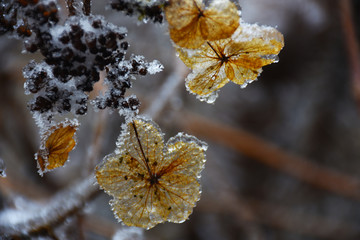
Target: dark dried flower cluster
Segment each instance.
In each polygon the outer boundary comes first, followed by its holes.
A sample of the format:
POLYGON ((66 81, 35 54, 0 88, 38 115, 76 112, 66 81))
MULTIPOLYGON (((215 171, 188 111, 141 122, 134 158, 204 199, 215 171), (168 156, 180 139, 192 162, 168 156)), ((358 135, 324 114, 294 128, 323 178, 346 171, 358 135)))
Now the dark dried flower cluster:
MULTIPOLYGON (((24 45, 27 52, 33 53, 39 50, 45 59, 40 63, 32 61, 24 68, 25 84, 25 94, 34 94, 34 98, 29 103, 29 107, 32 112, 54 114, 70 112, 77 115, 82 115, 87 112, 88 92, 92 91, 95 83, 99 81, 99 72, 107 69, 107 75, 105 80, 108 90, 104 96, 98 96, 93 102, 94 106, 99 109, 109 108, 116 109, 126 108, 137 109, 140 101, 124 98, 126 90, 131 87, 131 81, 134 75, 143 75, 156 73, 163 67, 156 61, 149 63, 145 62, 142 57, 132 56, 130 60, 125 60, 125 55, 129 45, 124 39, 127 32, 125 28, 118 27, 106 21, 102 16, 86 15, 79 13, 66 19, 64 25, 59 25, 58 8, 57 4, 51 0, 14 0, 0 4, 0 34, 15 33, 19 36, 25 38, 24 45)), ((149 6, 144 9, 145 13, 160 22, 161 10, 156 18, 156 7, 149 6)), ((141 4, 129 4, 128 8, 140 9, 141 4)))
POLYGON ((51 25, 59 21, 58 13, 58 9, 55 1, 24 0, 13 0, 6 3, 0 3, 0 35, 10 32, 15 32, 18 36, 23 37, 30 37, 34 31, 37 32, 43 25, 47 24, 51 25))
POLYGON ((90 15, 91 16, 73 16, 67 19, 64 25, 56 25, 46 31, 42 31, 36 34, 37 38, 27 40, 25 46, 28 52, 35 52, 38 48, 44 57, 44 62, 40 63, 38 68, 34 67, 34 62, 24 69, 24 74, 27 79, 25 86, 32 94, 38 93, 35 100, 30 103, 30 109, 34 111, 44 112, 51 111, 60 113, 72 111, 76 114, 82 114, 86 113, 88 96, 83 92, 89 92, 93 90, 93 86, 99 79, 99 72, 104 70, 105 66, 110 67, 116 63, 123 60, 128 46, 127 41, 122 41, 126 35, 126 29, 117 27, 105 21, 102 17, 90 15), (35 69, 41 69, 39 72, 35 69))
POLYGON ((135 101, 131 101, 126 103, 129 99, 124 99, 124 96, 126 89, 131 87, 131 81, 134 77, 134 75, 141 75, 143 76, 149 73, 154 74, 162 69, 162 65, 158 61, 154 61, 149 63, 145 61, 143 57, 139 56, 131 56, 130 60, 126 60, 122 61, 115 67, 111 69, 107 74, 105 81, 109 89, 107 93, 103 96, 97 97, 93 102, 96 108, 103 109, 107 107, 115 109, 122 107, 128 108, 133 110, 137 110, 139 103, 135 104, 135 101))
POLYGON ((153 4, 145 4, 138 1, 126 0, 112 0, 111 5, 112 8, 119 11, 125 12, 128 16, 138 15, 140 21, 141 20, 142 20, 146 22, 150 20, 154 22, 162 23, 164 18, 163 10, 164 2, 166 1, 158 1, 153 4))

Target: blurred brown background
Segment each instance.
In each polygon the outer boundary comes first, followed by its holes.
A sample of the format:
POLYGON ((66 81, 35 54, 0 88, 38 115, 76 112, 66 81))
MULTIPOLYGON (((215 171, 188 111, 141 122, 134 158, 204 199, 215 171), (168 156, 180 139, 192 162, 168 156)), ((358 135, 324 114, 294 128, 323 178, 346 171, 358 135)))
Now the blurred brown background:
MULTIPOLYGON (((181 224, 165 223, 143 233, 143 239, 197 239, 251 239, 276 240, 360 239, 360 117, 356 97, 356 81, 360 81, 358 44, 353 37, 360 39, 360 2, 341 0, 240 0, 243 20, 247 22, 275 26, 284 34, 285 46, 279 55, 280 61, 265 68, 259 79, 244 89, 231 83, 222 88, 214 106, 199 101, 185 90, 183 82, 185 72, 183 64, 177 60, 167 32, 166 25, 138 24, 135 18, 125 17, 120 13, 111 10, 105 11, 103 1, 93 1, 93 12, 104 15, 110 22, 127 27, 130 46, 128 52, 145 56, 147 60, 158 59, 164 66, 164 71, 154 76, 136 79, 130 92, 136 94, 142 103, 141 113, 149 112, 154 104, 165 103, 158 113, 150 112, 168 138, 181 131, 192 134, 209 144, 206 167, 202 175, 203 192, 202 197, 189 220, 181 224), (180 84, 173 88, 163 88, 164 84, 171 83, 176 86, 174 78, 182 76, 180 84), (156 100, 168 91, 172 94, 164 102, 156 100)), ((0 158, 5 161, 7 178, 0 179, 0 205, 2 209, 13 206, 12 200, 20 195, 30 200, 46 202, 57 192, 86 177, 90 173, 88 159, 93 153, 96 163, 113 150, 123 119, 116 113, 97 113, 91 110, 87 115, 80 118, 81 124, 77 147, 70 155, 71 161, 63 168, 47 174, 42 178, 38 175, 33 155, 39 146, 38 130, 26 106, 29 96, 24 95, 22 69, 30 59, 41 59, 39 55, 21 54, 22 42, 2 36, 0 42, 0 158)), ((123 228, 115 220, 108 204, 109 198, 105 193, 101 192, 87 203, 84 211, 80 211, 76 221, 66 223, 79 230, 67 236, 74 239, 110 239, 116 230, 123 228)))

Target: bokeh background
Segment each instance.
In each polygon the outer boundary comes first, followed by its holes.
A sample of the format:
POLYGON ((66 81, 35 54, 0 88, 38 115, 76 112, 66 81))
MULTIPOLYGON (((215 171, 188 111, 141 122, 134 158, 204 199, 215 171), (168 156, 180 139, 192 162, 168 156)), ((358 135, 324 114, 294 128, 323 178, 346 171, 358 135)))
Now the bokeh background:
MULTIPOLYGON (((100 191, 67 220, 56 225, 57 232, 62 231, 66 239, 111 239, 117 231, 117 239, 201 240, 234 239, 285 240, 360 239, 360 123, 357 84, 360 80, 359 36, 360 32, 360 2, 355 0, 240 0, 243 21, 276 27, 284 34, 285 46, 280 54, 278 63, 265 67, 259 79, 243 89, 231 82, 222 88, 214 106, 199 101, 185 90, 184 79, 188 71, 176 56, 168 35, 166 25, 137 23, 137 19, 112 10, 105 10, 103 1, 93 1, 93 13, 105 15, 108 20, 118 25, 128 27, 129 54, 144 55, 147 60, 158 59, 164 66, 164 71, 158 74, 137 79, 129 93, 137 95, 142 104, 140 114, 150 114, 166 134, 166 139, 181 131, 191 134, 208 143, 207 162, 202 175, 202 197, 189 220, 181 224, 165 223, 147 231, 131 230, 116 222, 108 204, 110 197, 100 191)), ((23 42, 1 36, 0 43, 0 156, 6 167, 6 178, 0 178, 0 211, 18 206, 20 202, 33 202, 46 205, 51 202, 55 194, 70 188, 90 174, 94 164, 113 151, 124 120, 116 113, 89 111, 87 115, 80 117, 81 126, 77 137, 78 143, 66 166, 42 177, 38 176, 34 154, 39 146, 39 131, 27 107, 27 102, 31 97, 24 95, 22 69, 31 59, 41 60, 40 54, 21 54, 23 42)), ((32 239, 55 239, 45 234, 32 239)))

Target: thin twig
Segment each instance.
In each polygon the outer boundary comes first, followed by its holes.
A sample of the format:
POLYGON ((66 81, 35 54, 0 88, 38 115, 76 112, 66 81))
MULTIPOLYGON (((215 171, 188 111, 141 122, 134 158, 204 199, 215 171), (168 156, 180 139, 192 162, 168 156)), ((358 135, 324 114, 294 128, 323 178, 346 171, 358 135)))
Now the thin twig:
POLYGON ((103 217, 97 215, 91 214, 89 215, 85 215, 84 218, 83 226, 87 233, 88 232, 92 232, 105 237, 108 239, 112 238, 114 234, 119 227, 119 224, 115 223, 115 222, 103 217))
POLYGON ((107 112, 108 111, 104 110, 97 114, 97 119, 94 132, 93 140, 91 144, 87 153, 88 165, 88 170, 87 174, 88 174, 94 171, 95 163, 96 165, 96 160, 98 159, 102 143, 103 142, 102 135, 104 131, 106 125, 107 117, 107 112))
POLYGON ((352 10, 350 4, 350 0, 339 0, 340 8, 339 7, 341 19, 344 31, 344 36, 349 59, 353 93, 359 110, 360 110, 360 55, 358 42, 356 38, 356 34, 352 14, 352 10))
POLYGON ((214 212, 217 214, 230 214, 235 224, 243 229, 246 234, 245 239, 254 239, 258 240, 266 238, 261 230, 261 225, 279 229, 303 235, 329 239, 338 239, 338 236, 342 236, 342 238, 351 239, 359 235, 360 230, 356 224, 345 220, 329 216, 323 216, 315 214, 311 212, 307 213, 302 210, 295 210, 290 206, 284 206, 282 202, 272 202, 241 196, 237 191, 233 182, 227 177, 228 173, 223 166, 222 159, 207 162, 207 175, 212 177, 207 177, 207 185, 215 189, 215 191, 205 191, 206 196, 199 202, 197 210, 205 212, 214 212))
POLYGON ((68 8, 69 16, 75 16, 77 13, 77 11, 74 5, 74 1, 77 1, 75 0, 66 0, 67 8, 68 8))
POLYGON ((183 65, 177 57, 175 60, 174 58, 175 66, 175 71, 169 76, 167 78, 162 86, 156 95, 155 94, 156 97, 152 102, 150 106, 146 109, 145 114, 149 116, 154 119, 156 119, 159 115, 165 106, 169 99, 173 96, 175 91, 185 77, 188 71, 185 66, 184 63, 183 65))
POLYGON ((29 235, 36 235, 40 233, 48 231, 63 223, 68 217, 72 216, 82 209, 85 204, 99 193, 98 187, 94 185, 94 176, 92 175, 80 182, 72 185, 66 189, 61 191, 53 197, 49 199, 45 205, 39 203, 37 207, 32 204, 26 209, 6 209, 0 212, 0 232, 9 236, 22 236, 25 232, 29 235))
POLYGON ((9 197, 7 198, 11 198, 13 195, 20 194, 28 198, 38 200, 50 197, 50 192, 40 186, 32 181, 25 177, 20 174, 16 175, 16 177, 12 177, 15 175, 9 175, 9 176, 5 178, 0 178, 0 191, 3 195, 9 197))
POLYGON ((298 234, 327 239, 339 239, 339 235, 343 239, 356 239, 360 232, 358 227, 355 223, 347 222, 337 218, 317 215, 312 213, 307 213, 300 210, 296 211, 291 207, 280 204, 271 203, 252 198, 240 198, 229 191, 229 196, 224 198, 214 199, 206 198, 202 199, 198 205, 197 210, 198 211, 209 213, 230 214, 235 220, 239 219, 239 215, 243 208, 252 210, 252 214, 251 218, 246 218, 240 217, 241 220, 249 221, 250 223, 264 225, 269 227, 283 230, 298 234))
MULTIPOLYGON (((217 202, 216 204, 221 206, 213 206, 216 208, 227 208, 222 212, 228 212, 233 215, 233 221, 238 227, 242 228, 245 234, 245 239, 250 240, 262 240, 266 239, 259 225, 257 224, 258 222, 257 218, 252 208, 242 199, 236 195, 236 190, 231 182, 230 182, 228 176, 227 178, 228 173, 223 167, 223 161, 215 159, 211 159, 214 161, 209 161, 206 163, 207 175, 212 177, 207 178, 206 184, 214 189, 215 194, 211 194, 213 191, 205 191, 207 195, 202 197, 204 198, 199 202, 200 209, 205 203, 205 205, 209 203, 208 200, 212 201, 217 202)), ((211 205, 209 209, 213 209, 211 205)), ((221 213, 222 210, 219 209, 221 213)))
POLYGON ((194 114, 186 112, 182 112, 180 116, 175 121, 188 131, 196 135, 201 138, 206 138, 212 141, 222 144, 235 150, 251 158, 264 164, 286 173, 300 180, 342 196, 349 197, 353 199, 360 200, 360 181, 357 179, 319 165, 308 160, 288 153, 275 145, 264 140, 246 131, 217 123, 194 114))
POLYGON ((83 0, 83 13, 88 16, 90 15, 91 11, 91 0, 83 0))

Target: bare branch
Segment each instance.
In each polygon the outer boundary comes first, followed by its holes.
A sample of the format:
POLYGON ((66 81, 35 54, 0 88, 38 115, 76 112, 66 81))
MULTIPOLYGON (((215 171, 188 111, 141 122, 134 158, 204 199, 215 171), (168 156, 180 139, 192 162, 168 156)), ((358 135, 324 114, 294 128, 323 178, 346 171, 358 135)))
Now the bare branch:
POLYGON ((0 212, 0 232, 7 236, 21 236, 25 234, 28 235, 35 235, 42 232, 50 233, 52 229, 65 221, 68 217, 72 216, 82 209, 86 202, 87 202, 99 193, 98 187, 94 185, 94 176, 92 175, 78 183, 73 184, 68 188, 60 192, 48 200, 46 205, 38 203, 30 203, 27 209, 6 209, 0 212))
POLYGON ((156 94, 156 98, 152 101, 151 105, 146 109, 145 114, 150 116, 155 119, 156 119, 163 109, 171 96, 173 96, 173 95, 177 88, 185 77, 188 72, 188 71, 184 64, 183 65, 177 57, 174 61, 175 71, 169 76, 168 76, 166 80, 160 89, 156 94))
POLYGON ((339 2, 340 6, 339 10, 344 31, 343 31, 350 64, 351 77, 353 94, 359 110, 360 110, 360 65, 359 46, 356 37, 355 29, 352 14, 352 9, 350 5, 350 0, 343 0, 339 2))

